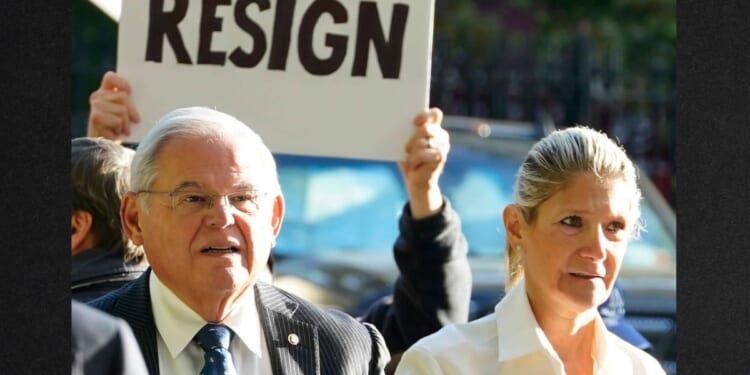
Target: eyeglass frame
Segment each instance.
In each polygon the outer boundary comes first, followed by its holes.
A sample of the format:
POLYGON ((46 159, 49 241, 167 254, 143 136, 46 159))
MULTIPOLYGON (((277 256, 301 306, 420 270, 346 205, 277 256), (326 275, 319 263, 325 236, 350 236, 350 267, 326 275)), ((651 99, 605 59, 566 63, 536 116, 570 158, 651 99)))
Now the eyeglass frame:
POLYGON ((229 199, 232 195, 240 193, 254 193, 256 199, 250 202, 256 206, 256 210, 260 210, 260 198, 273 194, 273 192, 265 190, 245 189, 238 190, 227 194, 210 194, 203 191, 182 190, 178 189, 171 191, 164 191, 142 190, 135 192, 136 196, 143 193, 148 194, 167 194, 170 198, 170 203, 169 207, 174 211, 177 211, 177 207, 179 203, 175 204, 175 199, 179 193, 195 193, 195 195, 200 195, 207 199, 207 204, 204 204, 204 207, 197 211, 190 213, 182 213, 182 215, 187 215, 196 214, 205 210, 210 210, 219 197, 226 199, 228 205, 243 213, 252 215, 256 211, 248 212, 240 209, 233 205, 229 199))

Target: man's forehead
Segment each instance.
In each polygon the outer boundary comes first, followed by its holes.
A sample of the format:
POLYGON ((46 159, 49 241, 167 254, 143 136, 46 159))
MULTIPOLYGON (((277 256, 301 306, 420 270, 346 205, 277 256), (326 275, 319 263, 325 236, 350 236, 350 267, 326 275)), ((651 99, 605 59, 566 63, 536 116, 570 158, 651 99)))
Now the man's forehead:
POLYGON ((207 136, 200 136, 188 134, 173 137, 164 141, 161 147, 162 149, 167 148, 180 151, 185 151, 193 153, 200 152, 209 152, 214 153, 221 152, 233 154, 235 159, 244 163, 254 164, 259 162, 271 151, 258 139, 244 134, 236 133, 224 133, 207 136))
POLYGON ((208 190, 215 189, 217 180, 224 180, 229 182, 221 185, 222 188, 227 188, 235 190, 258 190, 259 186, 263 185, 259 178, 254 178, 239 174, 235 174, 234 176, 223 179, 209 178, 205 179, 199 178, 194 178, 180 179, 172 186, 173 190, 208 190))
POLYGON ((263 154, 264 150, 258 149, 256 145, 250 145, 246 142, 228 139, 198 139, 194 137, 189 137, 169 140, 160 151, 156 158, 156 182, 163 178, 167 180, 161 182, 171 185, 173 189, 186 188, 197 188, 201 189, 218 188, 224 189, 233 188, 241 189, 245 188, 252 189, 267 185, 274 179, 273 164, 263 154))

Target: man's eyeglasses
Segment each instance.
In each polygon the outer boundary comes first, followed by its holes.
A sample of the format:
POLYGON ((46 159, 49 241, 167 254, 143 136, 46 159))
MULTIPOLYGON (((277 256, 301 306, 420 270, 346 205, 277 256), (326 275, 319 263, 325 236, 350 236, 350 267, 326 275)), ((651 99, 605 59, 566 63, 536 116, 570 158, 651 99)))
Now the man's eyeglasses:
POLYGON ((164 194, 170 197, 171 208, 177 213, 181 215, 186 215, 195 214, 213 207, 213 205, 217 198, 227 199, 226 202, 238 210, 245 213, 253 214, 259 211, 260 205, 260 199, 265 196, 272 194, 271 192, 265 192, 254 190, 243 190, 224 195, 218 194, 210 194, 199 191, 180 190, 171 192, 161 192, 146 190, 140 190, 136 194, 148 193, 146 194, 164 194))

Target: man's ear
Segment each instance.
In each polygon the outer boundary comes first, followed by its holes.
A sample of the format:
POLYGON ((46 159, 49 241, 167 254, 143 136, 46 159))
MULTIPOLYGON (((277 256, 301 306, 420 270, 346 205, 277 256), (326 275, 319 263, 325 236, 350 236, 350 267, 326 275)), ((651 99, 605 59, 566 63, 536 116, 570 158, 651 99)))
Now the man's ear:
POLYGON ((120 215, 122 227, 125 234, 135 245, 143 245, 142 233, 139 221, 141 213, 138 205, 136 193, 131 192, 127 192, 123 198, 121 204, 120 215))
POLYGON ((282 194, 280 192, 276 197, 274 203, 271 225, 273 230, 273 234, 274 238, 277 237, 280 231, 282 224, 285 211, 285 202, 282 194))
POLYGON ((71 217, 72 232, 71 241, 71 252, 73 256, 83 250, 95 247, 92 229, 93 221, 92 215, 88 212, 83 210, 73 210, 71 217))
POLYGON ((516 204, 508 204, 503 211, 503 218, 506 234, 506 238, 508 239, 509 243, 515 246, 519 244, 523 238, 522 232, 522 228, 525 223, 525 219, 516 204))

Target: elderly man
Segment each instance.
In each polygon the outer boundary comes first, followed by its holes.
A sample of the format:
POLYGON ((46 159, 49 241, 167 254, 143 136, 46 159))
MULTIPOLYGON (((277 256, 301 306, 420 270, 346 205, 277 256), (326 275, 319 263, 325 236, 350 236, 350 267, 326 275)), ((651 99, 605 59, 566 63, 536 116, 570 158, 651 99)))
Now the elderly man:
MULTIPOLYGON (((284 214, 284 200, 279 187, 273 157, 260 138, 243 123, 226 114, 205 108, 194 107, 176 110, 162 118, 140 143, 132 164, 131 190, 123 199, 121 217, 125 232, 137 244, 143 244, 152 269, 128 286, 92 302, 94 306, 128 321, 136 336, 150 373, 195 373, 199 370, 231 373, 289 373, 362 374, 381 373, 390 358, 381 333, 368 323, 362 323, 342 313, 319 308, 297 297, 258 280, 281 228, 284 214)), ((424 219, 451 223, 452 239, 440 238, 430 245, 440 248, 466 248, 455 216, 436 185, 448 148, 447 133, 439 126, 441 115, 437 110, 416 116, 414 136, 407 143, 408 159, 401 164, 411 199, 407 211, 412 220, 424 219)), ((397 300, 413 306, 393 309, 415 314, 411 323, 432 327, 445 308, 465 318, 468 306, 454 305, 468 298, 468 290, 456 290, 457 299, 448 298, 443 285, 423 286, 400 279, 401 287, 396 287, 397 300)), ((408 239, 397 241, 406 263, 421 259, 408 254, 416 244, 408 239)), ((469 278, 465 258, 450 271, 465 275, 469 278)), ((405 315, 396 312, 391 320, 403 319, 405 315)))

